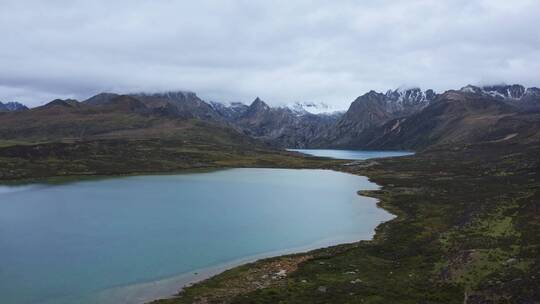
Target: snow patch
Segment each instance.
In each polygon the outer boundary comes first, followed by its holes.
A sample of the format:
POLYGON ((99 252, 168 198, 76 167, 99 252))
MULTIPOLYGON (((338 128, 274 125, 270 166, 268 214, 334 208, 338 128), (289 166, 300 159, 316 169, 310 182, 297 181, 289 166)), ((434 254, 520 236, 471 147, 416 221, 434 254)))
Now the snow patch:
POLYGON ((298 115, 313 114, 317 115, 322 114, 333 114, 337 112, 341 112, 345 110, 341 109, 338 109, 327 104, 323 102, 295 102, 284 106, 294 112, 298 115))

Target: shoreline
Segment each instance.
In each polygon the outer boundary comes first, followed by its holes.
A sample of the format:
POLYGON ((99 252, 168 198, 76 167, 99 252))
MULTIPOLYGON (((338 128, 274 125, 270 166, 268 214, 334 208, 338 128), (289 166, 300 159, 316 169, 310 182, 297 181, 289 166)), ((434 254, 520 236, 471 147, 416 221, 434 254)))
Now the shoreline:
MULTIPOLYGON (((154 303, 179 304, 190 303, 194 300, 227 301, 237 297, 255 302, 286 301, 294 297, 301 297, 306 303, 333 299, 334 302, 360 302, 374 300, 391 303, 400 300, 413 303, 429 300, 440 303, 462 303, 464 299, 487 300, 503 296, 515 302, 533 298, 538 282, 534 275, 534 264, 538 249, 527 247, 532 256, 516 253, 515 248, 521 250, 524 243, 536 240, 538 215, 527 211, 534 207, 538 186, 538 173, 537 144, 496 147, 480 143, 463 148, 431 150, 411 157, 378 159, 373 167, 357 164, 343 167, 343 162, 322 161, 263 166, 274 168, 326 169, 367 177, 369 181, 382 186, 379 191, 358 191, 358 194, 377 199, 377 206, 396 217, 378 225, 372 239, 348 245, 343 244, 314 251, 309 260, 297 265, 295 275, 257 289, 246 288, 234 293, 225 293, 231 282, 248 287, 251 282, 248 275, 274 261, 283 261, 277 257, 233 268, 193 285, 187 284, 182 297, 158 300, 154 303), (456 259, 463 252, 480 254, 493 257, 486 269, 485 259, 456 259), (517 222, 521 225, 508 225, 508 231, 502 234, 497 225, 486 228, 485 223, 508 223, 517 222), (479 250, 478 237, 494 240, 479 250), (505 275, 505 280, 493 281, 488 278, 505 275), (511 242, 511 247, 501 245, 498 241, 511 242), (360 273, 356 268, 360 265, 366 268, 360 273), (500 196, 501 192, 520 195, 500 196), (354 288, 354 294, 342 292, 354 288), (444 264, 449 261, 458 261, 450 265, 444 264), (357 271, 352 276, 348 270, 357 271), (513 283, 520 279, 519 286, 513 283)), ((144 175, 150 172, 131 172, 127 174, 101 173, 84 175, 106 177, 125 175, 144 175)), ((166 174, 177 170, 164 170, 154 172, 166 174)), ((160 286, 153 281, 148 286, 160 286)))
POLYGON ((60 175, 55 175, 40 177, 13 179, 0 179, 0 186, 22 186, 34 184, 51 184, 75 182, 87 180, 104 179, 129 177, 151 175, 170 175, 192 173, 212 172, 222 170, 241 168, 270 169, 310 169, 333 170, 338 172, 351 173, 346 171, 335 170, 336 165, 346 164, 348 160, 325 158, 318 159, 316 156, 309 156, 304 159, 318 161, 322 162, 321 166, 309 164, 305 164, 297 166, 273 166, 241 165, 233 166, 219 165, 194 167, 159 171, 130 171, 123 173, 99 173, 93 172, 86 174, 60 175))
MULTIPOLYGON (((126 286, 124 288, 134 287, 138 285, 155 285, 160 283, 177 279, 183 279, 176 285, 176 290, 174 294, 159 296, 134 302, 128 300, 120 303, 127 304, 147 304, 161 300, 174 299, 186 288, 198 283, 201 283, 228 270, 238 267, 269 259, 283 258, 289 256, 307 256, 311 252, 336 247, 341 247, 365 241, 373 241, 376 235, 378 227, 382 224, 387 223, 399 217, 389 209, 384 206, 379 198, 368 195, 365 191, 372 191, 374 190, 358 189, 356 195, 373 199, 376 207, 383 210, 390 215, 389 219, 380 222, 366 235, 351 235, 347 237, 342 237, 322 240, 308 245, 296 247, 264 253, 246 257, 222 264, 195 270, 190 273, 183 274, 166 279, 126 286)), ((367 176, 357 174, 344 170, 339 170, 335 168, 321 170, 330 170, 338 172, 367 178, 369 182, 377 186, 378 190, 383 187, 376 183, 367 176)), ((283 168, 273 168, 276 169, 285 169, 283 168)), ((119 303, 114 301, 111 303, 119 303)))
MULTIPOLYGON (((359 234, 350 234, 324 239, 305 245, 266 252, 239 258, 234 260, 193 270, 188 272, 157 280, 113 287, 99 291, 89 296, 99 303, 107 304, 111 303, 136 304, 145 304, 160 300, 174 299, 185 289, 195 284, 203 282, 228 270, 266 260, 277 259, 290 256, 308 256, 310 252, 336 247, 351 245, 363 241, 372 241, 377 233, 377 228, 382 224, 393 220, 398 216, 382 206, 380 199, 366 194, 365 192, 374 190, 358 189, 355 194, 372 199, 376 207, 385 211, 388 215, 388 219, 382 220, 367 233, 359 234)), ((97 179, 117 178, 150 175, 168 175, 205 172, 232 169, 234 167, 215 167, 213 168, 193 168, 185 170, 147 173, 148 172, 107 175, 92 175, 55 177, 22 182, 15 185, 0 182, 0 186, 26 187, 26 186, 62 183, 81 182, 97 179)), ((364 177, 379 189, 383 187, 371 180, 368 176, 356 174, 339 167, 328 168, 323 165, 316 168, 301 168, 271 167, 271 169, 317 170, 327 170, 364 177)))
MULTIPOLYGON (((335 247, 350 245, 363 241, 373 240, 380 225, 396 218, 397 216, 382 206, 379 199, 362 193, 367 189, 358 189, 355 194, 373 199, 375 207, 384 210, 388 215, 388 219, 382 220, 368 232, 361 234, 351 234, 323 239, 304 245, 256 254, 201 268, 169 277, 156 280, 120 286, 105 289, 88 296, 90 300, 95 299, 97 303, 110 304, 108 303, 143 304, 166 299, 174 299, 186 288, 209 279, 231 269, 261 261, 291 256, 307 256, 310 252, 335 247)), ((40 185, 69 183, 114 178, 127 178, 136 176, 155 175, 167 175, 197 173, 234 169, 230 167, 222 167, 220 168, 195 168, 170 172, 138 173, 107 175, 55 177, 28 181, 15 184, 0 184, 0 186, 25 188, 40 185)), ((317 170, 327 170, 364 177, 378 189, 382 187, 366 176, 357 174, 336 168, 327 168, 321 166, 317 168, 294 168, 274 167, 270 169, 317 170)))
MULTIPOLYGON (((349 236, 323 240, 307 245, 279 250, 248 256, 223 263, 198 269, 171 277, 157 280, 110 288, 99 292, 97 296, 100 303, 105 304, 119 303, 126 304, 145 304, 164 299, 174 299, 186 288, 209 279, 226 271, 241 266, 243 266, 261 261, 291 256, 307 256, 310 252, 338 246, 352 245, 361 241, 367 241, 372 240, 376 232, 376 226, 369 234, 359 237, 349 236)), ((382 223, 395 219, 394 215, 389 212, 393 217, 382 223)))

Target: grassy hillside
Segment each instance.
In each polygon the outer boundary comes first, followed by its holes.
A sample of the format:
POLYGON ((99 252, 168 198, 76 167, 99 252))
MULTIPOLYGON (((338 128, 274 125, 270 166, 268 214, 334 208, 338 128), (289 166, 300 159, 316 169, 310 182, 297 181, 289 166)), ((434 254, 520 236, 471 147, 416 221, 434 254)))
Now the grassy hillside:
POLYGON ((130 139, 153 138, 180 138, 201 136, 201 138, 210 140, 209 136, 219 139, 223 135, 223 142, 240 138, 238 132, 234 132, 229 126, 218 121, 207 121, 194 118, 181 117, 175 113, 168 112, 167 104, 162 107, 151 107, 139 100, 130 96, 120 95, 103 104, 91 105, 71 100, 55 100, 46 105, 25 111, 4 113, 0 113, 0 140, 21 140, 30 142, 43 141, 61 141, 107 139, 113 138, 130 139))
POLYGON ((203 168, 248 167, 278 167, 297 168, 329 166, 334 163, 342 163, 342 161, 335 161, 312 159, 307 159, 297 154, 283 151, 273 150, 250 141, 244 142, 223 142, 227 138, 220 137, 220 134, 213 134, 217 138, 207 141, 213 137, 206 135, 204 139, 197 138, 196 134, 191 134, 194 138, 184 139, 115 139, 68 142, 55 142, 35 144, 12 142, 5 142, 4 146, 0 146, 0 181, 30 180, 42 178, 57 177, 128 174, 163 172, 172 172, 180 170, 203 168))
MULTIPOLYGON (((295 154, 276 150, 262 142, 251 138, 234 129, 224 122, 194 118, 178 115, 178 110, 167 112, 168 107, 174 105, 173 100, 168 103, 159 99, 163 107, 159 107, 154 104, 150 107, 146 104, 156 100, 149 97, 144 102, 131 96, 108 95, 109 99, 104 102, 96 104, 81 103, 73 100, 55 100, 44 106, 25 111, 0 114, 0 180, 14 180, 76 175, 97 175, 126 174, 150 172, 167 172, 195 168, 242 167, 246 166, 259 167, 299 167, 308 166, 309 161, 295 154)), ((196 107, 198 101, 193 101, 196 107)), ((199 101, 202 106, 207 105, 199 101)))

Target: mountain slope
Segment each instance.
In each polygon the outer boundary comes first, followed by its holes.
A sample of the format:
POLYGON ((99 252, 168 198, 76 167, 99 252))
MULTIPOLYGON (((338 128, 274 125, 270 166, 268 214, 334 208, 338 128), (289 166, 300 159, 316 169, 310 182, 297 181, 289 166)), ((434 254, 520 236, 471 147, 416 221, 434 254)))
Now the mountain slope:
POLYGON ((144 106, 133 100, 129 100, 125 97, 119 96, 110 103, 97 106, 92 106, 73 100, 54 100, 42 106, 31 109, 27 111, 6 113, 0 117, 0 123, 3 127, 0 131, 0 139, 19 139, 27 141, 36 141, 84 138, 96 136, 104 136, 108 133, 121 130, 146 127, 151 120, 143 114, 144 106))
POLYGON ((317 147, 350 147, 358 145, 358 139, 362 137, 365 131, 375 127, 381 126, 392 119, 409 115, 418 111, 424 108, 428 105, 436 98, 436 94, 431 90, 423 91, 417 88, 403 90, 401 89, 387 91, 385 94, 371 91, 357 98, 351 105, 346 113, 332 126, 311 140, 310 146, 317 147))
POLYGON ((256 138, 266 141, 278 146, 290 148, 291 147, 306 147, 310 140, 320 134, 335 123, 335 122, 341 115, 340 113, 332 114, 312 114, 308 112, 302 112, 294 111, 287 107, 279 107, 275 108, 271 107, 259 98, 256 98, 252 103, 237 119, 233 120, 233 124, 250 136, 256 138))
POLYGON ((204 141, 216 141, 216 143, 244 143, 250 145, 260 144, 223 123, 219 117, 214 120, 208 119, 208 115, 217 115, 207 104, 188 95, 187 105, 182 105, 181 97, 157 95, 138 97, 127 95, 108 94, 82 102, 74 100, 54 100, 42 106, 23 111, 3 113, 0 117, 0 140, 22 141, 28 142, 117 139, 169 138, 204 141), (198 102, 201 108, 195 107, 198 102))
POLYGON ((249 106, 238 102, 226 104, 215 102, 206 102, 191 92, 144 93, 124 95, 112 93, 101 93, 81 102, 74 100, 55 100, 43 106, 23 111, 21 106, 0 104, 0 122, 4 126, 0 131, 0 139, 52 140, 61 139, 136 137, 140 138, 173 136, 197 122, 231 129, 255 139, 264 141, 275 146, 291 148, 315 147, 320 148, 421 149, 434 145, 490 140, 527 139, 535 138, 538 112, 540 108, 540 88, 526 88, 520 85, 504 85, 479 87, 469 85, 458 90, 448 91, 440 95, 431 90, 424 91, 418 88, 390 90, 385 93, 371 91, 357 98, 345 113, 328 113, 324 110, 330 108, 322 103, 297 103, 283 107, 272 107, 257 97, 249 106))
MULTIPOLYGON (((144 93, 128 94, 126 95, 138 100, 154 112, 173 117, 188 119, 198 119, 210 121, 223 121, 222 116, 214 108, 211 104, 207 103, 201 99, 193 92, 181 91, 172 91, 160 93, 144 93)), ((120 95, 113 93, 100 93, 82 102, 88 105, 104 105, 109 103, 120 95)))
POLYGON ((535 109, 540 109, 540 89, 535 87, 525 88, 524 86, 517 84, 511 85, 494 85, 481 87, 469 85, 461 89, 461 91, 466 92, 489 96, 494 98, 516 106, 522 109, 528 110, 535 109))
POLYGON ((232 102, 228 104, 217 102, 209 102, 212 107, 221 117, 230 122, 233 122, 240 118, 247 110, 249 106, 239 102, 232 102))
POLYGON ((537 139, 540 128, 540 113, 521 111, 515 106, 493 97, 481 93, 464 90, 459 91, 448 91, 441 95, 433 102, 423 110, 410 116, 393 120, 380 127, 371 129, 357 138, 354 144, 359 147, 379 149, 422 149, 427 147, 448 144, 466 144, 478 142, 499 141, 527 141, 537 139))
POLYGON ((201 99, 194 92, 175 91, 177 92, 172 92, 148 94, 147 93, 131 94, 131 96, 140 100, 149 107, 164 114, 185 119, 197 119, 209 121, 223 121, 222 117, 216 112, 212 106, 201 99))

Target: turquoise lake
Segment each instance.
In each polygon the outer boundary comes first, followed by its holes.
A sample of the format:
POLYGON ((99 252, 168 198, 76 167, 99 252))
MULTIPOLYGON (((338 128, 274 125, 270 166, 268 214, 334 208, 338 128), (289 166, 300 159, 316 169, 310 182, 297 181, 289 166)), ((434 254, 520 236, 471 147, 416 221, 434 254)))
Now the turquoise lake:
POLYGON ((232 265, 262 257, 371 238, 377 225, 394 217, 376 206, 376 200, 357 195, 358 190, 379 188, 364 177, 324 170, 254 169, 231 169, 210 172, 126 177, 89 180, 60 184, 33 184, 22 186, 0 186, 0 295, 2 303, 139 303, 158 297, 171 295, 187 282, 200 276, 209 275, 232 265))
POLYGON ((327 157, 339 159, 358 160, 363 160, 373 158, 390 157, 405 156, 414 154, 413 152, 403 151, 379 151, 357 150, 350 150, 328 149, 288 149, 289 151, 293 151, 315 156, 323 157, 327 157))

